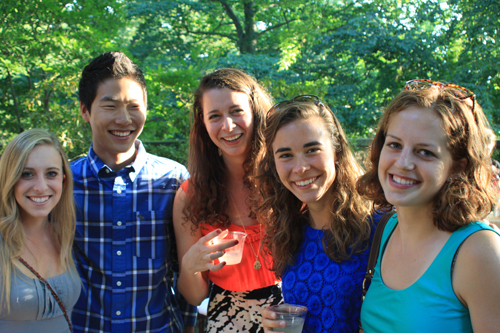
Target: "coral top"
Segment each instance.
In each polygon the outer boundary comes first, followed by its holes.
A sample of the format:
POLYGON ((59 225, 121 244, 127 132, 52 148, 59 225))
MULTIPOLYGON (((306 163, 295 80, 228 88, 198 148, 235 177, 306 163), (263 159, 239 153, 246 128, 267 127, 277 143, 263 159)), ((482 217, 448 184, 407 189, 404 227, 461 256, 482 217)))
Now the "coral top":
MULTIPOLYGON (((250 226, 245 226, 247 235, 243 251, 242 261, 236 265, 227 265, 220 270, 214 272, 208 271, 208 277, 213 283, 224 289, 232 291, 245 291, 258 289, 270 286, 278 283, 274 273, 268 269, 273 259, 269 255, 259 252, 262 238, 264 231, 263 226, 257 224, 250 226), (262 266, 259 270, 254 269, 254 265, 256 258, 253 251, 258 254, 258 258, 262 266)), ((238 225, 232 224, 228 227, 214 226, 207 224, 203 224, 201 231, 204 236, 216 229, 245 232, 244 228, 238 225)), ((188 181, 185 181, 181 186, 184 192, 188 193, 188 181)))

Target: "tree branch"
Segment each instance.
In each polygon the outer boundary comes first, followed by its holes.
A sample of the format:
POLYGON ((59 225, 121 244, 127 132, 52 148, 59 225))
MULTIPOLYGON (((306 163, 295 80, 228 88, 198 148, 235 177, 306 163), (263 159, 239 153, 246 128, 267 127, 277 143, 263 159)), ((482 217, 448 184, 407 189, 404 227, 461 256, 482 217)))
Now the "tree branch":
POLYGON ((293 19, 286 22, 280 23, 265 30, 257 34, 259 35, 259 36, 265 33, 278 28, 284 25, 288 25, 290 22, 297 21, 297 19, 293 19))
POLYGON ((230 6, 226 1, 222 0, 212 0, 210 1, 215 1, 220 3, 222 6, 224 10, 231 20, 232 20, 237 32, 238 39, 241 40, 243 39, 244 33, 242 26, 238 18, 230 6))

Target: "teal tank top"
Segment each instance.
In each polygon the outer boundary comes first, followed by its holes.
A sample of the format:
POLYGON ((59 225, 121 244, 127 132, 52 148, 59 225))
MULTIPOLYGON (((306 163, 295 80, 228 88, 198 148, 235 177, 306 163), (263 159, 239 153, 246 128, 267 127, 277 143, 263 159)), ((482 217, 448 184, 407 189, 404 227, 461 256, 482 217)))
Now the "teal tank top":
POLYGON ((481 230, 494 230, 484 223, 479 222, 471 223, 459 229, 452 234, 428 269, 414 284, 403 290, 393 290, 385 286, 381 278, 381 259, 388 241, 397 224, 397 218, 396 213, 388 222, 383 233, 379 256, 375 269, 375 273, 362 306, 361 315, 362 326, 365 333, 380 332, 386 333, 395 332, 416 332, 429 333, 458 332, 462 333, 473 332, 469 310, 463 306, 455 294, 452 286, 451 275, 451 270, 454 257, 461 244, 472 234, 481 230))

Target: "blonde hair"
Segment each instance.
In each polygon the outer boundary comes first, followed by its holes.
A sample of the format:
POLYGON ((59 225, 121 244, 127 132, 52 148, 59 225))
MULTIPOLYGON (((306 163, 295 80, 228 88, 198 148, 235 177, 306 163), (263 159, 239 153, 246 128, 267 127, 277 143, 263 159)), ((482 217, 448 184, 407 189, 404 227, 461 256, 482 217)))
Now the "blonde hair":
POLYGON ((369 219, 370 207, 369 202, 361 198, 356 189, 356 181, 363 171, 355 159, 339 121, 326 105, 307 102, 293 101, 277 110, 267 118, 267 126, 264 133, 266 142, 266 153, 259 166, 257 178, 262 200, 258 211, 266 222, 266 232, 263 240, 264 250, 270 253, 273 259, 272 268, 277 276, 281 276, 286 266, 293 264, 294 258, 303 242, 303 228, 307 223, 307 207, 291 192, 281 184, 276 168, 272 146, 278 130, 287 124, 297 120, 315 118, 320 118, 323 125, 331 136, 331 142, 335 152, 336 174, 335 180, 329 189, 334 198, 330 207, 331 215, 329 226, 324 232, 323 247, 326 254, 333 260, 337 262, 348 259, 354 254, 363 252, 367 248, 371 229, 371 223, 369 219))
POLYGON ((21 176, 29 155, 37 145, 47 145, 55 148, 61 156, 65 182, 60 199, 49 215, 49 222, 60 246, 60 258, 63 269, 70 269, 76 272, 76 268, 71 253, 75 230, 75 212, 73 194, 73 179, 70 167, 63 149, 56 136, 42 129, 30 129, 16 136, 6 147, 0 160, 0 267, 2 283, 0 289, 0 309, 5 305, 8 312, 10 308, 11 272, 15 272, 14 262, 25 249, 25 235, 20 216, 20 211, 14 193, 14 188, 21 176))

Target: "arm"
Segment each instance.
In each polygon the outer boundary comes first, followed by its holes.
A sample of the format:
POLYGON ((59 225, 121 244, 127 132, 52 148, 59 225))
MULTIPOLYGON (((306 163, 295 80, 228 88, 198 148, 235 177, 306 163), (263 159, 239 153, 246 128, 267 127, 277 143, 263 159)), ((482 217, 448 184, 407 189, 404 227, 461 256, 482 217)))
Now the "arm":
POLYGON ((463 244, 458 254, 453 275, 453 287, 460 301, 469 309, 473 328, 475 333, 490 332, 495 332, 500 326, 500 301, 500 287, 498 280, 500 273, 500 238, 496 233, 489 231, 478 231, 469 237, 463 244))
POLYGON ((222 256, 225 249, 235 245, 233 242, 222 243, 217 245, 208 245, 210 240, 220 234, 221 230, 216 230, 202 237, 201 229, 199 228, 192 232, 191 228, 192 224, 190 221, 185 222, 183 217, 185 216, 182 211, 186 203, 187 197, 181 187, 177 193, 174 201, 173 218, 179 260, 180 270, 178 281, 178 288, 181 293, 190 304, 199 305, 209 295, 208 274, 208 270, 215 271, 221 269, 225 266, 225 262, 214 265, 214 260, 222 256))

